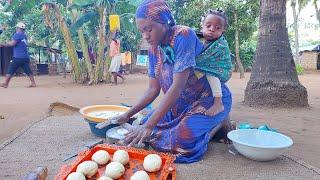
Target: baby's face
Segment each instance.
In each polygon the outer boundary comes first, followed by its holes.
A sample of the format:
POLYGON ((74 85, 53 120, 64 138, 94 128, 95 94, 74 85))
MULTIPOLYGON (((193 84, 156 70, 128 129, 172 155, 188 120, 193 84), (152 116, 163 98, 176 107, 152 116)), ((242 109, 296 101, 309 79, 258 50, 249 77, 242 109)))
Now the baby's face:
POLYGON ((204 20, 204 21, 202 25, 202 30, 204 37, 206 41, 213 41, 217 39, 222 35, 225 30, 225 21, 222 17, 215 15, 209 14, 204 20))

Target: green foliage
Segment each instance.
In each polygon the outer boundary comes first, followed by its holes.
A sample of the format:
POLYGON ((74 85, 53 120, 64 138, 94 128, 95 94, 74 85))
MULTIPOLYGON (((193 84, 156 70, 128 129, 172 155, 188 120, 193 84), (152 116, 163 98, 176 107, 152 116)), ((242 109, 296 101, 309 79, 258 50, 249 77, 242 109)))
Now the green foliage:
POLYGON ((121 18, 120 23, 121 21, 121 27, 120 25, 121 31, 121 46, 123 51, 127 51, 136 52, 138 51, 141 38, 141 35, 136 26, 134 17, 135 17, 136 6, 126 3, 128 2, 122 1, 118 1, 116 8, 116 14, 119 14, 121 18))
POLYGON ((302 75, 304 73, 304 69, 301 64, 296 64, 296 70, 298 75, 302 75))
POLYGON ((84 26, 85 23, 87 23, 93 19, 99 19, 99 13, 96 11, 89 11, 91 12, 87 12, 80 17, 77 21, 73 23, 71 27, 71 31, 76 31, 83 26, 84 26))
POLYGON ((244 68, 246 71, 250 71, 254 61, 254 56, 256 48, 257 42, 257 41, 249 39, 249 40, 242 43, 240 47, 240 58, 244 67, 244 68))
MULTIPOLYGON (((249 42, 252 37, 253 33, 258 29, 259 1, 260 0, 248 0, 244 1, 240 0, 221 0, 211 1, 195 0, 191 1, 177 0, 168 0, 169 3, 172 8, 177 24, 181 24, 186 25, 199 31, 201 30, 201 19, 209 9, 223 9, 226 13, 229 20, 229 26, 225 34, 227 40, 230 48, 234 55, 235 49, 235 31, 237 28, 240 32, 240 44, 243 44, 243 42, 249 42), (235 23, 234 14, 235 10, 238 15, 238 24, 235 23)), ((243 54, 251 53, 252 47, 248 53, 247 49, 243 54)), ((253 54, 249 55, 253 57, 253 54)), ((244 61, 248 61, 247 59, 244 61)), ((244 57, 247 58, 247 56, 244 57)))
POLYGON ((95 4, 96 0, 74 0, 72 6, 73 7, 81 8, 85 8, 90 6, 94 4, 95 4))

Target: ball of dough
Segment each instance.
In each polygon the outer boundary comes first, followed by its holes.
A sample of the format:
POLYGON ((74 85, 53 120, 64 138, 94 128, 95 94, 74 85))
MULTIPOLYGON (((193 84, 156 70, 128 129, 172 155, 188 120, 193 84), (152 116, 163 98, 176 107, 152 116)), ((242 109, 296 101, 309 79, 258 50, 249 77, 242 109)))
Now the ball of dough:
POLYGON ((110 159, 110 156, 108 152, 104 150, 100 150, 96 152, 92 155, 91 159, 97 163, 97 164, 102 165, 106 164, 110 159))
POLYGON ((112 162, 110 163, 106 166, 105 175, 113 179, 117 179, 121 177, 124 174, 125 170, 124 166, 121 163, 117 162, 112 162))
POLYGON ((81 173, 90 178, 91 177, 96 174, 98 170, 98 166, 96 162, 92 161, 85 161, 83 162, 77 166, 77 170, 76 171, 81 173))
POLYGON ((114 162, 118 162, 124 165, 126 165, 129 161, 129 156, 128 152, 127 152, 123 150, 117 150, 114 154, 112 160, 114 162))
POLYGON ((99 180, 114 180, 112 178, 105 176, 103 176, 98 179, 99 180))
POLYGON ((86 180, 85 176, 81 173, 79 172, 73 172, 69 174, 66 180, 86 180))
POLYGON ((142 170, 143 171, 138 171, 131 176, 130 180, 150 180, 150 178, 147 172, 146 172, 142 170))
POLYGON ((147 155, 144 159, 143 166, 146 171, 151 172, 155 172, 160 170, 161 169, 162 161, 160 156, 156 154, 149 154, 151 155, 147 155))

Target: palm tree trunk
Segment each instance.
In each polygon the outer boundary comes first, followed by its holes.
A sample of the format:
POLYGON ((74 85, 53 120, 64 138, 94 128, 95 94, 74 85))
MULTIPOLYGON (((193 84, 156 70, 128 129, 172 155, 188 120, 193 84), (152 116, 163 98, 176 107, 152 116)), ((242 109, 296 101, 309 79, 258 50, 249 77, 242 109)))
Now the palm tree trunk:
POLYGON ((292 107, 294 106, 303 107, 308 106, 308 96, 306 88, 300 84, 295 67, 295 65, 291 51, 289 41, 286 25, 286 0, 261 0, 260 3, 259 36, 255 58, 255 62, 251 76, 245 91, 245 98, 244 100, 247 105, 254 106, 292 107))
POLYGON ((299 55, 299 42, 298 25, 298 15, 296 9, 297 0, 291 0, 291 5, 293 12, 294 21, 293 26, 294 24, 295 38, 295 62, 299 64, 300 64, 299 55))
POLYGON ((318 8, 317 1, 318 0, 314 0, 314 8, 315 6, 317 20, 319 21, 319 26, 320 24, 320 8, 318 8))
POLYGON ((67 52, 68 56, 71 60, 73 70, 74 74, 74 80, 78 83, 83 83, 83 79, 80 66, 78 59, 78 57, 73 43, 72 40, 70 31, 66 23, 65 22, 64 17, 61 15, 60 10, 57 6, 56 4, 52 3, 48 4, 51 6, 54 11, 59 23, 60 29, 62 33, 67 49, 67 52))
POLYGON ((97 83, 103 80, 103 75, 104 67, 103 69, 104 57, 105 37, 106 18, 106 8, 104 7, 99 7, 100 20, 99 35, 98 51, 96 67, 95 76, 94 82, 97 83))
MULTIPOLYGON (((244 73, 244 68, 241 61, 239 51, 240 47, 239 32, 238 28, 236 28, 235 31, 235 47, 236 61, 240 74, 240 79, 245 78, 244 73)), ((238 22, 238 15, 236 9, 234 12, 235 24, 239 23, 238 22)))

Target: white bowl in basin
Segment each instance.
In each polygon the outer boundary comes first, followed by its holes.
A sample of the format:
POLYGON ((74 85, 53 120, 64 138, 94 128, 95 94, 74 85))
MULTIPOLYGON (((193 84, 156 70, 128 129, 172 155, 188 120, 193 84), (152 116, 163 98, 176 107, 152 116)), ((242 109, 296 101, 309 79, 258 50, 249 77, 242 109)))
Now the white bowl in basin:
POLYGON ((229 132, 227 136, 232 141, 235 148, 239 153, 245 156, 250 159, 258 161, 268 161, 273 160, 277 158, 283 154, 287 149, 293 145, 293 142, 291 138, 280 133, 269 131, 254 129, 238 129, 229 132))

